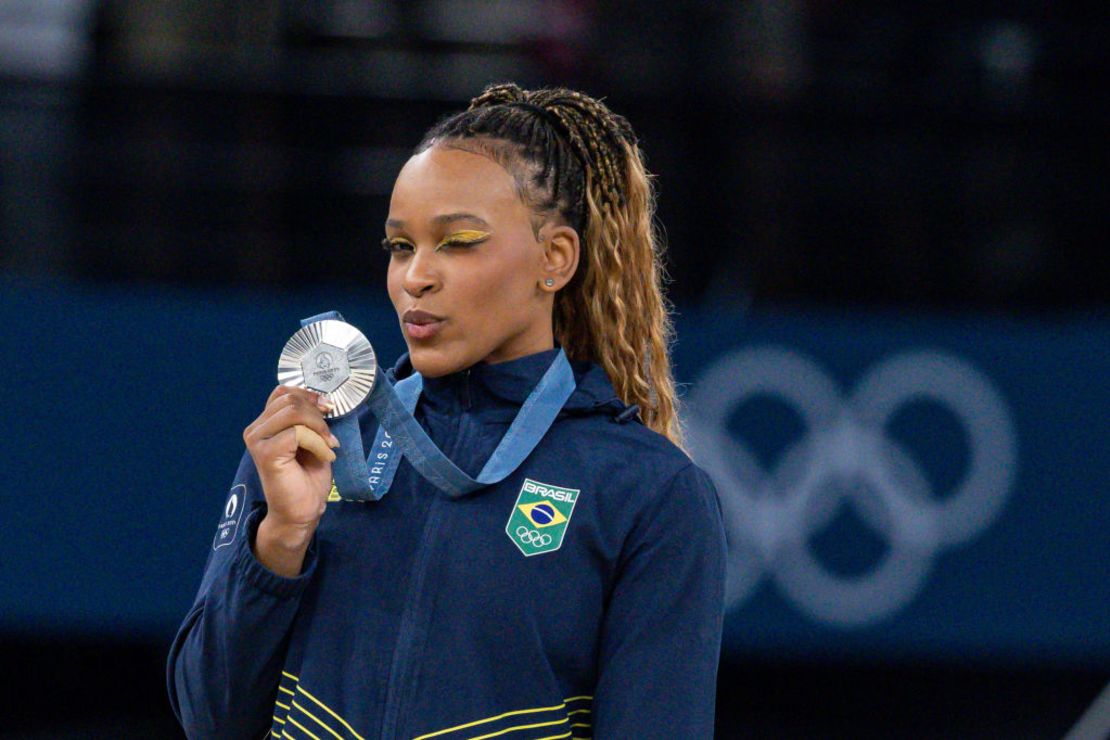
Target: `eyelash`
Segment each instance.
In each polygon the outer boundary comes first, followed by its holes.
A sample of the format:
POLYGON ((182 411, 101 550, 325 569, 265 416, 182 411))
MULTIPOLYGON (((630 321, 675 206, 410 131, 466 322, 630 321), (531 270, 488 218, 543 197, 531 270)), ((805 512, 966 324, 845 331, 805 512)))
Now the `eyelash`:
MULTIPOLYGON (((410 251, 415 248, 410 242, 399 240, 392 240, 386 238, 381 241, 382 249, 391 254, 410 251)), ((445 241, 438 246, 447 247, 470 248, 487 240, 485 239, 470 241, 445 241)))
POLYGON ((382 240, 381 245, 382 249, 391 254, 403 251, 402 247, 411 247, 412 245, 406 242, 398 241, 393 241, 387 238, 382 240))

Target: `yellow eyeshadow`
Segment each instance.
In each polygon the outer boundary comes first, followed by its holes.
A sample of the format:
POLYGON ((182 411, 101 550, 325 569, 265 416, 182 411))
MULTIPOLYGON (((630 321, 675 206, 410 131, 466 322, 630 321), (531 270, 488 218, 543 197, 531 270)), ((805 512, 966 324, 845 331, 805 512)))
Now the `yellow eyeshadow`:
MULTIPOLYGON (((446 235, 436 247, 437 251, 440 247, 455 245, 469 245, 483 241, 491 236, 490 232, 475 230, 463 230, 446 235)), ((416 250, 416 245, 407 239, 400 237, 391 238, 387 237, 382 242, 383 247, 388 251, 398 246, 404 246, 416 250)))
POLYGON ((473 243, 484 239, 490 236, 491 233, 477 230, 462 230, 448 235, 441 241, 439 246, 452 242, 473 243))

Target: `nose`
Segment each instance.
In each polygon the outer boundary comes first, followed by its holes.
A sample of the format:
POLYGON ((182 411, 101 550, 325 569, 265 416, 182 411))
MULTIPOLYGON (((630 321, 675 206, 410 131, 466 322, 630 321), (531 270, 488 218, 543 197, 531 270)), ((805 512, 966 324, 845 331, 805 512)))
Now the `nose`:
POLYGON ((406 293, 415 298, 438 289, 440 282, 440 278, 434 264, 435 260, 431 250, 417 248, 405 266, 403 275, 402 286, 406 293))

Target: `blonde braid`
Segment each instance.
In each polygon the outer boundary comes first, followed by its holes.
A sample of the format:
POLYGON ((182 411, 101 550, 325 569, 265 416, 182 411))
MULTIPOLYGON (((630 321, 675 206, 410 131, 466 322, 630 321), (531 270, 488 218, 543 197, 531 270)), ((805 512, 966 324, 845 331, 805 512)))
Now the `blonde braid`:
POLYGON ((588 221, 586 240, 587 271, 577 291, 573 285, 558 297, 555 312, 556 337, 569 352, 584 348, 605 368, 623 402, 639 404, 645 424, 682 446, 682 432, 678 420, 675 388, 668 354, 674 335, 668 306, 663 294, 663 278, 658 237, 653 225, 651 184, 636 153, 629 152, 631 165, 625 206, 614 210, 607 204, 599 205, 595 187, 587 187, 588 221))
POLYGON ((587 215, 584 242, 586 268, 583 279, 573 283, 557 297, 555 312, 555 336, 571 355, 597 360, 606 370, 621 400, 639 405, 644 423, 681 447, 683 443, 669 353, 673 340, 673 326, 663 290, 662 242, 654 225, 654 191, 638 146, 626 121, 593 99, 574 93, 581 110, 552 105, 550 109, 566 123, 572 144, 589 150, 585 194, 587 215))

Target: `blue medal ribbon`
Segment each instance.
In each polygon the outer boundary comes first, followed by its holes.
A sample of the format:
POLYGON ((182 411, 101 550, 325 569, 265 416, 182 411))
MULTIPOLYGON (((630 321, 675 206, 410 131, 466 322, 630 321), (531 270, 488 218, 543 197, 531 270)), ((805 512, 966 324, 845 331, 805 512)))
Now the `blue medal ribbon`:
MULTIPOLYGON (((502 439, 476 478, 471 477, 452 462, 430 438, 413 416, 423 385, 423 378, 417 372, 393 386, 381 373, 364 404, 380 424, 369 456, 365 456, 356 412, 326 421, 341 444, 332 468, 336 486, 344 499, 362 501, 379 500, 388 490, 403 456, 423 478, 450 497, 460 497, 480 488, 498 483, 515 471, 537 446, 576 387, 572 369, 564 351, 560 349, 554 360, 528 397, 502 439)), ((302 326, 326 319, 344 320, 338 312, 330 311, 302 320, 302 326)))

